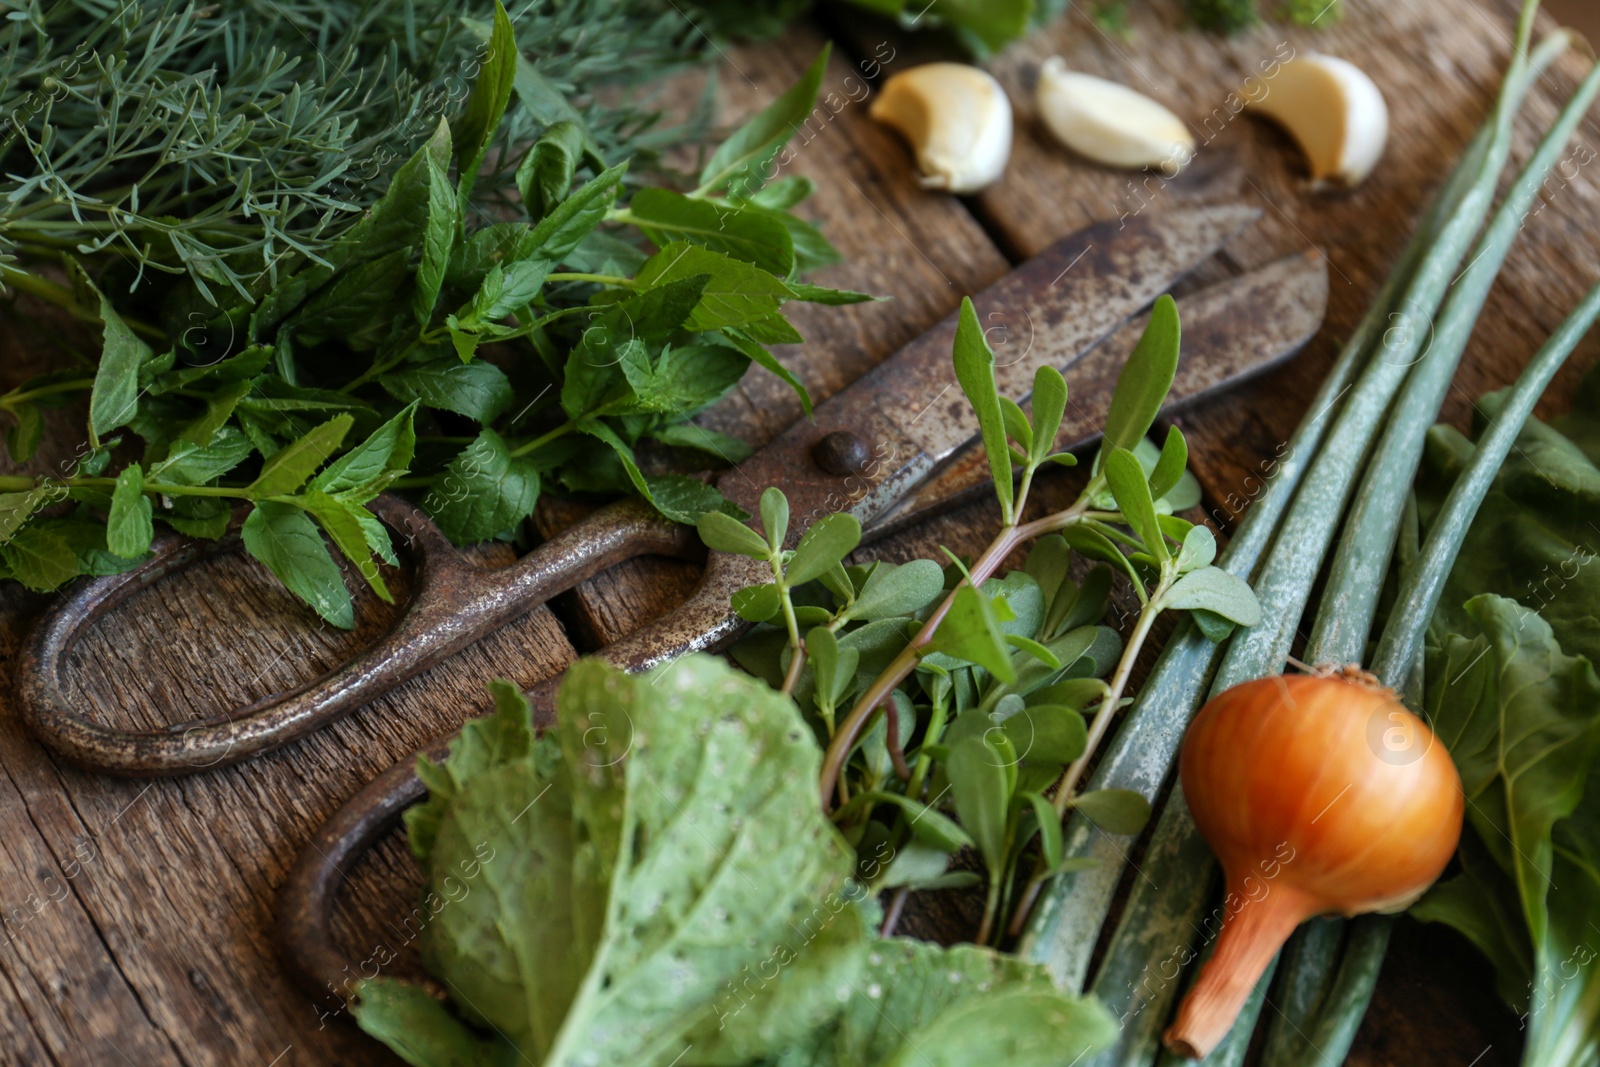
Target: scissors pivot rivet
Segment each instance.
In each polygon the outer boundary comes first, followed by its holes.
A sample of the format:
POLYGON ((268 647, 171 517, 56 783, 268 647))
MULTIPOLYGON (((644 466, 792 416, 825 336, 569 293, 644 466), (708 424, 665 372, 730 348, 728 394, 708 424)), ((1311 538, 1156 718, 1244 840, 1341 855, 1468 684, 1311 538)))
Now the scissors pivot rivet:
POLYGON ((860 438, 850 432, 841 430, 832 432, 823 437, 813 449, 813 457, 818 466, 827 473, 842 477, 858 473, 867 463, 869 456, 868 448, 860 438))

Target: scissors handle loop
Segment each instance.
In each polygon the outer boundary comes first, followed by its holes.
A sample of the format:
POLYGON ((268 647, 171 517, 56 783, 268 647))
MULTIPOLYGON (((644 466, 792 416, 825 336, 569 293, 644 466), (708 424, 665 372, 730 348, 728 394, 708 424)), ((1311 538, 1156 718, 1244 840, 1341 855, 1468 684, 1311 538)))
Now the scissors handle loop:
POLYGON ((684 557, 699 551, 693 529, 673 524, 640 502, 625 502, 601 509, 505 568, 483 568, 454 548, 419 507, 387 493, 373 501, 373 512, 398 535, 398 542, 415 567, 414 595, 388 633, 347 662, 302 685, 227 713, 154 730, 130 730, 111 727, 78 711, 62 684, 66 663, 75 642, 89 624, 141 589, 228 545, 170 535, 159 538, 149 559, 130 572, 80 583, 59 598, 34 626, 18 673, 17 700, 22 718, 42 743, 71 762, 88 769, 130 777, 176 776, 234 764, 293 742, 337 720, 551 598, 624 559, 646 554, 684 557))

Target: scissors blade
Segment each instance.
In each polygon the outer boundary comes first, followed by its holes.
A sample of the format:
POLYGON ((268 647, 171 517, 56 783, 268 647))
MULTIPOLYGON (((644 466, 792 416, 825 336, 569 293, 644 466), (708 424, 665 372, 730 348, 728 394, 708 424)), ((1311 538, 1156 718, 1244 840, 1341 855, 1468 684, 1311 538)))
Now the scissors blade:
MULTIPOLYGON (((1203 290, 1179 301, 1184 349, 1162 416, 1175 414, 1205 398, 1242 383, 1278 365, 1300 351, 1318 331, 1325 317, 1328 295, 1328 268, 1320 254, 1313 251, 1285 258, 1254 271, 1203 290)), ((1098 441, 1122 365, 1148 323, 1148 313, 1132 320, 1072 366, 1068 409, 1054 450, 1073 450, 1098 441)), ((867 528, 863 538, 870 542, 991 491, 991 474, 984 451, 976 442, 965 447, 867 528)))
MULTIPOLYGON (((958 315, 954 313, 850 385, 718 480, 718 488, 736 504, 753 513, 766 486, 781 486, 790 500, 792 539, 824 515, 848 510, 866 526, 956 452, 979 436, 979 424, 956 383, 951 356, 958 315)), ((1001 394, 1018 400, 1028 395, 1036 368, 1047 363, 1065 370, 1260 215, 1258 210, 1241 204, 1189 208, 1092 226, 1058 242, 973 299, 997 351, 996 380, 1001 394)))

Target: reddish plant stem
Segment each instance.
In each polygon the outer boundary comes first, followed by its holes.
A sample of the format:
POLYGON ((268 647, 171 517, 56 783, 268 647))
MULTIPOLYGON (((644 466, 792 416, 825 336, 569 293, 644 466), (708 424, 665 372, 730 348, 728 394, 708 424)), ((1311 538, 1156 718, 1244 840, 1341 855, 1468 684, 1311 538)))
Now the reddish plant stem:
POLYGON ((995 539, 899 654, 858 700, 833 737, 824 758, 819 790, 824 811, 830 810, 829 804, 844 767, 870 715, 914 670, 950 609, 957 594, 966 586, 979 587, 991 577, 1011 551, 1025 542, 1066 528, 1084 519, 1092 493, 1087 490, 1071 508, 1022 525, 1003 527, 995 539))

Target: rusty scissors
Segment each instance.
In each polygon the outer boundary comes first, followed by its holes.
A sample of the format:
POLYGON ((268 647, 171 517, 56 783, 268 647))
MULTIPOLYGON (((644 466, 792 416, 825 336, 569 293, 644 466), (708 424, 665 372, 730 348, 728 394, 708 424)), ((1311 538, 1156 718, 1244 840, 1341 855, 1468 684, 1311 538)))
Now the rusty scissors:
MULTIPOLYGON (((95 618, 170 573, 230 544, 160 536, 148 560, 127 573, 79 582, 34 624, 17 677, 18 706, 25 722, 45 745, 78 766, 124 776, 173 776, 229 765, 293 742, 344 716, 537 606, 625 559, 650 554, 693 558, 701 551, 693 528, 673 524, 636 501, 604 507, 503 569, 481 567, 452 546, 420 508, 387 493, 371 506, 394 532, 414 570, 413 595, 390 631, 352 660, 302 685, 219 716, 143 731, 113 728, 79 711, 63 686, 64 667, 76 639, 95 618)), ((866 540, 900 529, 982 491, 988 480, 975 419, 956 386, 950 356, 956 318, 953 314, 870 371, 717 481, 726 497, 753 514, 762 488, 780 484, 792 503, 792 538, 825 514, 849 510, 863 522, 866 540)), ((999 281, 974 301, 985 321, 1004 319, 1016 333, 996 361, 1001 394, 1024 401, 1036 368, 1048 362, 1068 372, 1074 395, 1057 448, 1077 447, 1094 440, 1123 358, 1141 327, 1132 317, 1256 219, 1255 208, 1223 204, 1092 226, 1060 241, 999 281)), ((1309 254, 1293 256, 1214 286, 1184 301, 1185 352, 1168 411, 1267 368, 1297 351, 1319 327, 1328 295, 1325 263, 1309 254)), ((743 626, 729 606, 734 591, 763 580, 761 562, 713 552, 699 588, 681 608, 599 653, 627 669, 645 669, 688 652, 721 647, 743 626)), ((548 702, 551 685, 534 691, 536 708, 548 702)))

